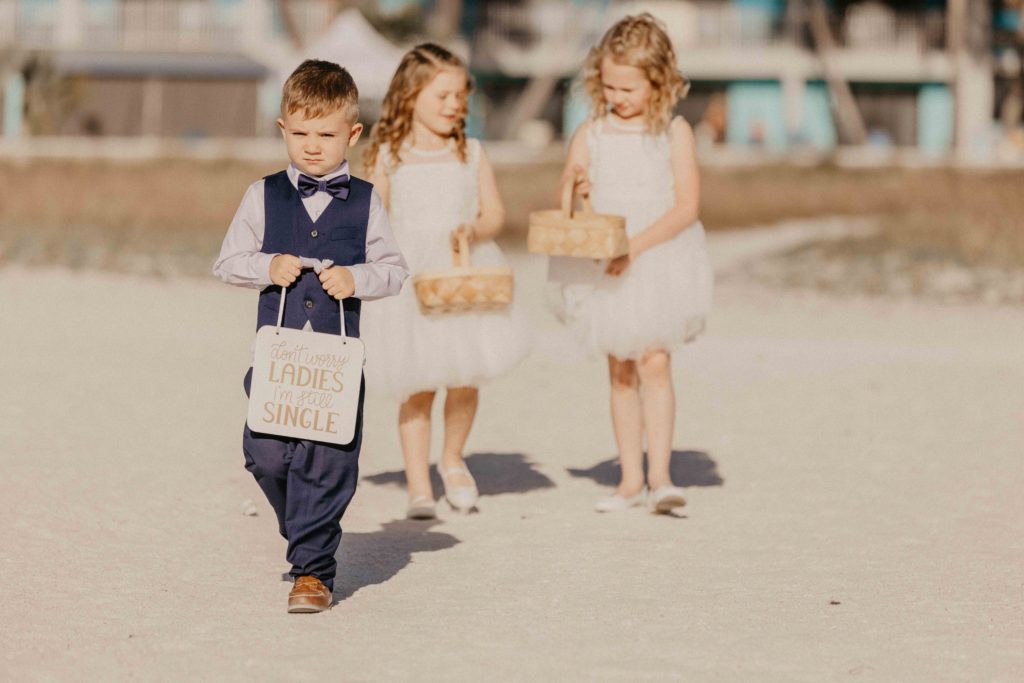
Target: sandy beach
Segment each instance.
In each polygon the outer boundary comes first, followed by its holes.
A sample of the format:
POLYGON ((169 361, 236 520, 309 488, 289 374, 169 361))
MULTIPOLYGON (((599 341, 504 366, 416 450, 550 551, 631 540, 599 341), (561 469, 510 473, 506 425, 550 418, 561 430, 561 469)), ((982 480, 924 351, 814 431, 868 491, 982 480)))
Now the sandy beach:
POLYGON ((773 231, 712 234, 711 246, 720 280, 708 333, 673 357, 679 406, 672 474, 690 498, 680 517, 655 517, 640 509, 601 517, 591 506, 617 479, 604 361, 584 358, 543 306, 544 259, 523 253, 510 254, 536 331, 533 352, 517 370, 485 387, 467 458, 483 492, 479 514, 457 517, 442 504, 439 522, 407 522, 395 404, 369 390, 359 492, 345 518, 334 609, 321 615, 287 615, 284 548, 270 507, 243 466, 240 445, 246 403, 241 384, 254 328, 255 294, 208 279, 159 278, 17 265, 0 268, 2 414, 0 679, 49 680, 405 680, 1018 681, 1024 679, 1024 318, 1021 308, 843 296, 767 288, 743 276, 741 263, 771 250, 773 231), (243 515, 246 500, 254 501, 257 516, 243 515))

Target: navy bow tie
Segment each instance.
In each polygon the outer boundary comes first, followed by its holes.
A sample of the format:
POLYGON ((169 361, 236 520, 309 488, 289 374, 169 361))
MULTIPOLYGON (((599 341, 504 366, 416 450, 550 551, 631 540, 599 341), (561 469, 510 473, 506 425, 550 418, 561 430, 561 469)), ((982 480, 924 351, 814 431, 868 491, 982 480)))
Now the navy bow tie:
POLYGON ((297 184, 300 195, 304 198, 312 197, 316 192, 321 191, 326 192, 337 199, 346 200, 349 193, 350 177, 347 173, 335 177, 329 180, 318 180, 304 174, 299 174, 297 184))

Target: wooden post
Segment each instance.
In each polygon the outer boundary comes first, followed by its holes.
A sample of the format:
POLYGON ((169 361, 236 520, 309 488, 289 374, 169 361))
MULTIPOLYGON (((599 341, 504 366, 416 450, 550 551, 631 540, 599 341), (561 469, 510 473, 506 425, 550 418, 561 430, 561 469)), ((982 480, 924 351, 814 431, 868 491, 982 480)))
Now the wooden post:
POLYGON ((812 0, 808 14, 809 26, 828 86, 835 103, 837 122, 848 142, 856 145, 863 144, 866 140, 866 128, 849 86, 834 58, 836 50, 836 43, 828 23, 828 10, 823 0, 812 0))
POLYGON ((160 137, 162 133, 163 113, 163 86, 158 76, 149 76, 143 83, 141 134, 147 137, 160 137))
POLYGON ((986 156, 985 139, 991 128, 992 113, 994 108, 994 82, 991 49, 991 16, 989 3, 978 0, 949 0, 947 20, 947 51, 952 67, 952 86, 954 105, 954 145, 957 155, 962 159, 986 156))
POLYGON ((0 121, 0 132, 3 138, 10 140, 21 138, 23 131, 25 92, 25 82, 21 71, 22 65, 22 57, 15 51, 0 54, 0 87, 3 91, 3 109, 0 121))
POLYGON ((1024 111, 1024 3, 1022 3, 1019 12, 1017 30, 1014 40, 1014 46, 1018 60, 1018 68, 1010 87, 1010 93, 1006 98, 1004 105, 1003 123, 1006 131, 1016 131, 1021 124, 1024 111))
POLYGON ((523 123, 538 116, 552 96, 558 85, 559 77, 551 75, 540 75, 530 79, 510 110, 503 123, 501 138, 510 139, 515 137, 523 123))
POLYGON ((56 29, 56 42, 58 47, 62 49, 78 49, 82 47, 84 35, 84 8, 82 0, 60 0, 58 7, 58 19, 56 29))
POLYGON ((462 0, 436 0, 433 12, 428 20, 428 32, 434 40, 443 43, 451 41, 458 33, 462 15, 462 0))
POLYGON ((286 34, 294 49, 301 49, 304 43, 304 38, 294 14, 292 5, 289 0, 276 0, 276 3, 281 13, 282 20, 286 34))
POLYGON ((966 17, 966 0, 948 0, 946 22, 946 50, 952 70, 950 89, 952 91, 954 106, 953 147, 958 148, 961 142, 960 120, 962 116, 961 95, 962 90, 961 85, 962 76, 961 71, 962 55, 964 48, 964 25, 966 17))

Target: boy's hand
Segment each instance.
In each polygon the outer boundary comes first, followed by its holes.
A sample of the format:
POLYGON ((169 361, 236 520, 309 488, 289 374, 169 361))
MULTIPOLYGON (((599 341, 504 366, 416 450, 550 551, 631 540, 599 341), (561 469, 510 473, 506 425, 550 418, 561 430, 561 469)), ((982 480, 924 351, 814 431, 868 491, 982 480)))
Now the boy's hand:
POLYGON ((330 268, 322 270, 319 276, 321 282, 324 290, 331 296, 339 300, 350 297, 354 294, 355 288, 354 278, 351 271, 346 267, 335 266, 330 268))
POLYGON ((301 263, 299 258, 293 255, 287 254, 280 254, 273 257, 270 266, 269 272, 271 280, 275 285, 286 287, 294 283, 301 273, 302 268, 301 263))

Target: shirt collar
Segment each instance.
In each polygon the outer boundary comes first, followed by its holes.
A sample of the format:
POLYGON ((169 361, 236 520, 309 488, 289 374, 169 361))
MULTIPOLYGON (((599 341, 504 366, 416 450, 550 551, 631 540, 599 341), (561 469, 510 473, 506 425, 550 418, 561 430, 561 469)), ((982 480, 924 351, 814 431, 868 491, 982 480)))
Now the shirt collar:
MULTIPOLYGON (((349 173, 349 162, 345 160, 333 171, 316 179, 330 180, 338 176, 349 173)), ((293 187, 298 188, 298 178, 301 172, 293 164, 289 164, 287 171, 288 177, 293 187)))

